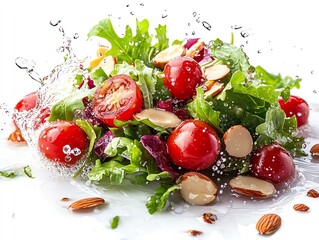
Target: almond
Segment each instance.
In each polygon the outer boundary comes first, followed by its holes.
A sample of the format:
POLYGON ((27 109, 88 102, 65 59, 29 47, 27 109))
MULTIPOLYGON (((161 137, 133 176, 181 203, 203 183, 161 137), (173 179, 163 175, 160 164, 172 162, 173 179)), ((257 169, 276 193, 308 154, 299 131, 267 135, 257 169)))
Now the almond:
POLYGON ((279 215, 275 214, 264 214, 259 220, 256 225, 256 228, 259 233, 262 234, 268 235, 273 233, 278 230, 281 225, 281 218, 279 215))
POLYGON ((307 195, 308 197, 317 198, 319 197, 319 193, 315 190, 314 189, 310 189, 307 193, 307 195))
POLYGON ((223 140, 225 144, 226 150, 229 155, 237 158, 241 158, 245 157, 249 154, 250 154, 253 148, 253 141, 252 137, 250 133, 244 126, 240 125, 235 125, 231 127, 224 133, 223 138, 223 140))
POLYGON ((293 207, 294 210, 299 211, 303 211, 304 212, 309 210, 309 207, 307 205, 303 204, 295 204, 293 207))
POLYGON ((147 119, 156 125, 166 128, 174 128, 178 126, 181 122, 181 120, 174 114, 170 112, 163 110, 155 108, 149 108, 147 109, 143 109, 141 112, 134 114, 134 118, 138 120, 147 119))
POLYGON ((103 198, 97 197, 90 197, 88 198, 84 198, 74 202, 69 206, 69 209, 73 211, 90 208, 95 207, 97 206, 105 203, 105 200, 103 198))
POLYGON ((153 65, 160 68, 164 68, 165 65, 172 59, 180 56, 184 56, 186 52, 186 48, 182 45, 173 45, 163 50, 156 55, 152 60, 153 65))
POLYGON ((240 175, 236 177, 232 179, 231 179, 229 183, 231 188, 236 192, 243 195, 250 197, 263 198, 267 198, 273 196, 276 192, 276 190, 273 184, 267 181, 250 176, 246 176, 240 175))
POLYGON ((223 64, 212 64, 214 65, 210 65, 204 68, 204 75, 206 80, 219 80, 227 76, 230 71, 230 69, 227 65, 223 64))
POLYGON ((222 83, 218 81, 213 80, 209 80, 204 83, 205 93, 204 91, 204 96, 205 98, 209 96, 214 97, 220 93, 224 88, 224 83, 222 83))
POLYGON ((314 144, 310 150, 311 155, 315 157, 318 157, 319 155, 319 144, 314 144))
POLYGON ((182 196, 185 201, 192 205, 205 205, 212 202, 216 199, 217 195, 217 187, 215 183, 209 178, 203 174, 202 174, 198 172, 188 172, 184 174, 177 180, 177 181, 180 186, 180 192, 182 196))
POLYGON ((195 43, 187 50, 185 55, 191 58, 194 58, 196 55, 197 54, 204 48, 205 44, 203 41, 199 40, 195 43))
POLYGON ((66 197, 64 197, 59 200, 65 202, 67 201, 70 201, 70 198, 66 197))
POLYGON ((197 236, 203 234, 203 232, 202 231, 194 230, 188 230, 188 234, 192 235, 193 236, 197 236))
POLYGON ((9 135, 10 136, 6 139, 13 142, 25 142, 25 140, 22 135, 22 133, 20 129, 16 129, 9 135))
POLYGON ((210 224, 214 223, 217 219, 217 216, 215 214, 211 213, 204 213, 202 216, 203 221, 210 224))

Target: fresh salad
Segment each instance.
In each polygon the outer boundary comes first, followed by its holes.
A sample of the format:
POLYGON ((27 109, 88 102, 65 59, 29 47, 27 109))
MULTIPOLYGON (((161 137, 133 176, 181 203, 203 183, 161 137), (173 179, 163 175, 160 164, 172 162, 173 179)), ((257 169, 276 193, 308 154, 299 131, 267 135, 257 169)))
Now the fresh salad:
MULTIPOLYGON (((129 183, 145 186, 155 185, 155 192, 145 203, 150 214, 165 210, 169 204, 172 193, 180 194, 185 201, 191 205, 214 204, 219 193, 218 177, 226 180, 231 191, 253 198, 266 198, 274 196, 280 189, 287 188, 296 181, 296 168, 293 158, 306 155, 304 148, 304 138, 298 135, 298 128, 308 123, 309 107, 304 99, 290 94, 290 89, 299 88, 301 79, 272 74, 260 66, 252 66, 245 52, 234 44, 233 39, 229 43, 217 38, 205 43, 201 38, 169 40, 166 25, 159 25, 150 33, 148 20, 136 21, 135 33, 130 26, 126 26, 124 34, 120 36, 116 32, 110 19, 104 19, 94 26, 88 34, 89 38, 99 38, 104 44, 99 45, 95 58, 69 66, 68 81, 72 83, 67 95, 60 91, 55 91, 59 98, 45 98, 43 88, 50 89, 54 84, 49 78, 39 90, 26 96, 16 105, 13 117, 17 129, 9 136, 10 140, 32 142, 42 160, 54 163, 57 168, 62 167, 72 169, 76 166, 73 177, 81 176, 93 182, 117 184, 129 183), (33 112, 32 126, 23 124, 26 112, 33 112), (35 134, 30 138, 30 127, 35 134)), ((74 56, 69 52, 64 58, 67 64, 74 56)), ((52 74, 58 73, 60 69, 55 69, 52 74)))

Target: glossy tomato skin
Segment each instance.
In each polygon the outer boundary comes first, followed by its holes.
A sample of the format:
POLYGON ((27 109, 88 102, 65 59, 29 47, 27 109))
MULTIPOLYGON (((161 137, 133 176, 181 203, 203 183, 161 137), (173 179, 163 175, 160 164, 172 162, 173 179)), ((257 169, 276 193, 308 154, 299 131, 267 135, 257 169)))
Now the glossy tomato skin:
POLYGON ((201 69, 198 63, 194 59, 187 57, 178 57, 171 60, 165 65, 164 70, 164 83, 165 85, 171 93, 173 97, 179 100, 186 100, 191 98, 195 95, 196 91, 196 87, 197 87, 203 82, 203 78, 201 69))
POLYGON ((255 151, 250 160, 251 168, 251 175, 258 178, 269 181, 275 184, 283 184, 292 183, 296 176, 295 164, 291 156, 281 145, 277 143, 272 144, 264 146, 255 151))
POLYGON ((296 116, 297 122, 297 126, 299 127, 306 124, 308 121, 310 110, 308 103, 302 98, 297 96, 291 95, 289 99, 285 102, 281 97, 278 101, 281 107, 284 111, 287 117, 289 117, 296 116))
POLYGON ((125 121, 132 120, 134 113, 141 111, 143 102, 142 94, 139 88, 134 80, 128 76, 124 74, 120 74, 110 78, 101 84, 97 89, 94 94, 93 103, 93 111, 96 117, 107 125, 114 127, 114 119, 125 121))
POLYGON ((201 170, 206 169, 212 166, 216 161, 220 152, 220 139, 218 135, 214 129, 209 125, 202 121, 198 120, 186 120, 179 125, 172 133, 168 138, 167 143, 168 151, 174 164, 180 167, 190 170, 201 170))
MULTIPOLYGON (((31 92, 25 96, 15 105, 14 110, 18 112, 27 111, 29 111, 37 107, 37 92, 31 92)), ((36 130, 41 124, 45 123, 47 119, 50 115, 50 109, 48 108, 44 108, 46 109, 41 109, 38 114, 34 116, 34 126, 36 130)), ((16 127, 17 127, 16 120, 16 115, 14 112, 13 116, 13 120, 16 127)))
POLYGON ((31 92, 25 96, 15 105, 14 109, 19 112, 26 111, 27 111, 36 107, 37 101, 37 93, 35 92, 31 92))
POLYGON ((86 154, 89 142, 85 133, 76 123, 69 121, 60 120, 50 124, 49 126, 42 130, 39 136, 38 142, 38 146, 40 151, 45 157, 51 161, 57 162, 67 166, 72 166, 78 161, 86 154))

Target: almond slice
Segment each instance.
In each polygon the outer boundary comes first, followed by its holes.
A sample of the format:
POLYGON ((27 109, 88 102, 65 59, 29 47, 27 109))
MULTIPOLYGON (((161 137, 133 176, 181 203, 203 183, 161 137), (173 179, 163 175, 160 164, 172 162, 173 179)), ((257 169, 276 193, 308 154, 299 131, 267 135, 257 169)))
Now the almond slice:
POLYGON ((237 158, 241 158, 245 157, 249 154, 250 154, 253 148, 253 141, 252 137, 250 133, 244 126, 240 125, 235 125, 231 127, 224 133, 223 138, 223 140, 225 144, 226 150, 229 155, 237 158))
POLYGON ((229 183, 231 188, 236 192, 238 193, 249 197, 266 198, 273 196, 276 192, 276 190, 273 184, 267 181, 250 176, 246 176, 240 175, 236 177, 232 179, 231 179, 229 183))
POLYGON ((8 136, 7 140, 14 142, 25 142, 25 140, 22 135, 22 133, 20 129, 16 129, 8 136))
POLYGON ((259 233, 262 234, 268 235, 273 233, 278 230, 281 225, 281 218, 279 215, 275 214, 264 214, 259 220, 256 225, 256 228, 259 233))
POLYGON ((181 120, 174 114, 170 112, 163 110, 155 108, 150 108, 148 109, 143 109, 141 112, 134 114, 134 118, 138 120, 147 119, 148 119, 153 123, 156 125, 166 128, 174 128, 178 126, 181 122, 181 120))
POLYGON ((227 75, 230 71, 230 69, 227 65, 223 64, 215 64, 204 68, 204 75, 207 81, 208 80, 219 80, 227 76, 227 75))
POLYGON ((204 48, 205 44, 203 41, 200 40, 195 43, 187 50, 185 55, 191 58, 194 58, 196 55, 197 54, 204 48))
POLYGON ((74 202, 68 207, 70 210, 75 211, 83 209, 92 208, 105 203, 105 200, 103 198, 97 197, 91 197, 87 198, 84 198, 74 202))
POLYGON ((182 45, 173 45, 163 50, 156 55, 152 60, 153 65, 160 68, 164 68, 165 65, 172 59, 180 56, 184 56, 186 52, 186 48, 182 45))
POLYGON ((187 231, 189 235, 190 234, 192 236, 196 236, 204 234, 202 233, 204 232, 197 230, 192 230, 194 229, 190 230, 187 231))
POLYGON ((224 88, 224 84, 218 81, 212 81, 208 80, 210 81, 206 81, 204 85, 206 89, 204 93, 204 96, 205 98, 209 96, 214 97, 220 93, 224 88))
POLYGON ((204 205, 208 204, 212 202, 216 199, 217 195, 217 187, 216 185, 211 179, 204 175, 198 172, 188 172, 184 174, 177 181, 180 186, 180 192, 182 196, 185 201, 192 205, 204 205))
POLYGON ((217 221, 217 216, 215 214, 211 213, 203 213, 202 217, 203 221, 210 224, 215 223, 216 219, 217 221))

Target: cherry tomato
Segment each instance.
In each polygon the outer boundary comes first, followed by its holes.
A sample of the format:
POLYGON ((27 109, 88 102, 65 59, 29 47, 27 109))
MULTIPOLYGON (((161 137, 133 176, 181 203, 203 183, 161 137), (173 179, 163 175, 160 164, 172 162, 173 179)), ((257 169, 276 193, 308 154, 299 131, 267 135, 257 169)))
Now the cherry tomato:
POLYGON ((50 124, 49 126, 42 130, 39 136, 38 142, 39 150, 45 157, 51 161, 58 162, 64 165, 69 166, 73 165, 84 156, 87 151, 88 146, 89 142, 85 133, 76 123, 69 121, 60 120, 50 124))
POLYGON ((211 166, 215 163, 220 152, 220 139, 215 130, 209 125, 202 121, 198 120, 186 120, 179 125, 172 133, 168 138, 167 143, 168 151, 172 159, 173 163, 179 166, 189 170, 202 170, 207 168, 211 166))
POLYGON ((291 95, 289 99, 285 102, 281 97, 278 101, 281 107, 285 112, 286 116, 289 117, 296 116, 297 122, 297 126, 299 127, 307 123, 309 117, 310 109, 308 103, 302 98, 297 96, 291 95))
POLYGON ((14 109, 18 111, 18 112, 27 111, 36 107, 37 101, 37 93, 35 92, 31 92, 25 96, 15 105, 14 109))
POLYGON ((125 121, 133 119, 133 114, 137 112, 141 111, 143 101, 141 92, 135 81, 128 76, 124 74, 120 74, 110 78, 101 84, 97 89, 94 95, 93 104, 93 110, 96 117, 103 122, 109 126, 114 126, 114 119, 125 121))
POLYGON ((164 70, 164 83, 165 85, 171 93, 173 97, 177 98, 179 100, 186 100, 191 98, 195 95, 196 91, 196 87, 200 85, 203 81, 202 71, 198 63, 193 59, 186 57, 178 57, 171 60, 165 65, 164 70))
POLYGON ((264 180, 267 180, 275 184, 290 183, 295 179, 296 172, 295 165, 291 156, 280 144, 274 143, 272 144, 264 146, 255 151, 250 160, 251 168, 251 175, 264 180))
MULTIPOLYGON (((37 105, 37 92, 31 92, 25 96, 15 105, 14 110, 18 112, 27 111, 28 111, 35 108, 37 105)), ((45 109, 41 109, 38 114, 34 116, 34 124, 36 130, 41 124, 43 124, 50 115, 50 109, 48 108, 43 108, 45 109)), ((16 114, 14 113, 12 118, 16 127, 17 128, 18 128, 16 122, 16 114)))

